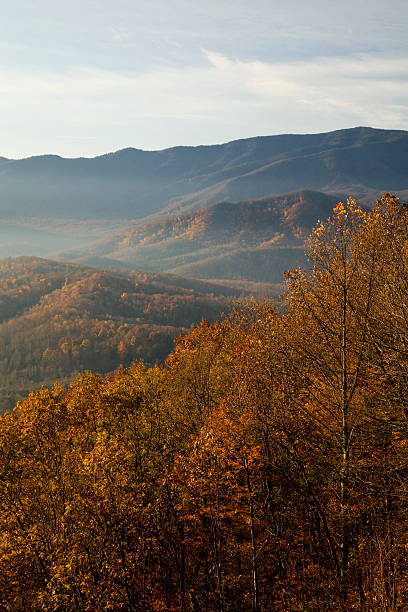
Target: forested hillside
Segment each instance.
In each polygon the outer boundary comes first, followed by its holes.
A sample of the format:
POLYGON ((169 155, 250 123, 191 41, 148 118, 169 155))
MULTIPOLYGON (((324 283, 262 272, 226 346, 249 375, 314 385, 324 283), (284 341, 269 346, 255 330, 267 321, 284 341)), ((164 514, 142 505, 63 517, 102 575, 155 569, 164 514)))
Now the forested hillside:
POLYGON ((232 297, 242 292, 225 287, 163 275, 140 273, 131 274, 108 272, 71 264, 63 264, 33 257, 21 257, 15 259, 9 258, 0 262, 0 401, 3 408, 33 387, 51 383, 57 378, 68 381, 80 371, 91 369, 106 373, 115 369, 119 363, 129 365, 132 360, 142 358, 150 364, 163 361, 173 347, 173 338, 193 324, 200 322, 203 316, 215 320, 222 312, 230 310, 232 297))
POLYGON ((307 240, 311 269, 296 269, 287 275, 286 311, 278 313, 269 305, 247 306, 218 323, 204 322, 179 338, 164 367, 146 368, 138 363, 107 378, 91 373, 81 376, 66 390, 59 385, 31 393, 12 413, 0 418, 0 602, 4 610, 125 610, 297 612, 406 610, 408 606, 407 520, 408 412, 407 306, 408 300, 408 208, 386 193, 371 213, 363 210, 352 201, 337 206, 328 222, 318 224, 307 240))
POLYGON ((160 271, 167 271, 189 277, 202 278, 237 279, 273 283, 282 283, 284 272, 304 262, 304 241, 317 221, 327 219, 339 199, 319 192, 302 190, 295 192, 248 201, 236 202, 221 202, 188 214, 174 216, 146 223, 133 224, 128 228, 85 247, 60 253, 59 258, 95 265, 113 265, 160 271))
POLYGON ((363 199, 371 198, 386 188, 403 191, 408 189, 407 170, 408 133, 401 130, 382 130, 365 127, 360 127, 319 134, 288 134, 242 139, 219 145, 191 147, 176 147, 159 151, 146 151, 130 148, 92 158, 65 159, 55 155, 46 155, 17 160, 0 158, 0 217, 31 217, 47 219, 134 219, 162 211, 184 212, 224 200, 245 200, 302 189, 312 189, 334 194, 351 193, 363 199))
POLYGON ((281 243, 279 238, 299 237, 303 230, 309 230, 320 217, 321 208, 332 198, 329 209, 346 194, 353 194, 363 205, 372 204, 386 188, 408 200, 408 132, 360 127, 319 134, 291 134, 250 138, 213 146, 177 147, 160 151, 146 151, 130 148, 92 158, 65 159, 52 154, 22 159, 0 158, 0 256, 36 255, 55 259, 64 251, 66 261, 81 261, 87 265, 116 266, 127 265, 136 269, 171 270, 177 274, 195 276, 240 279, 239 272, 243 267, 247 280, 255 280, 251 275, 255 269, 258 273, 255 279, 271 281, 266 270, 276 268, 276 277, 300 261, 296 252, 287 253, 287 263, 276 267, 276 252, 271 250, 281 243), (293 210, 286 219, 280 215, 285 207, 289 210, 292 192, 302 194, 306 223, 301 210, 293 210), (259 248, 266 233, 263 257, 267 263, 261 271, 259 248), (300 233, 291 221, 292 212, 300 222, 300 233), (250 233, 245 231, 245 223, 250 223, 253 219, 250 233), (216 228, 216 220, 221 226, 217 234, 210 230, 216 228), (265 227, 259 227, 262 217, 266 218, 265 227), (229 215, 232 223, 228 226, 224 222, 229 215), (199 232, 201 222, 208 230, 199 232), (252 213, 246 214, 251 203, 252 213), (268 203, 272 214, 267 215, 268 203))

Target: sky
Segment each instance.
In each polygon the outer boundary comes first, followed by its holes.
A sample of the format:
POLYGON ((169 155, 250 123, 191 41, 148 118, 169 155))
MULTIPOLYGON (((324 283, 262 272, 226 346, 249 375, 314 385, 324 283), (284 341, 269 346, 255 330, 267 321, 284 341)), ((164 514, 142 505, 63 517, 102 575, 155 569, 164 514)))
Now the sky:
POLYGON ((2 0, 0 27, 0 156, 15 158, 51 153, 67 157, 92 156, 127 147, 159 149, 180 145, 214 144, 258 135, 323 132, 362 125, 388 129, 408 129, 408 4, 406 0, 267 0, 31 0, 2 0))

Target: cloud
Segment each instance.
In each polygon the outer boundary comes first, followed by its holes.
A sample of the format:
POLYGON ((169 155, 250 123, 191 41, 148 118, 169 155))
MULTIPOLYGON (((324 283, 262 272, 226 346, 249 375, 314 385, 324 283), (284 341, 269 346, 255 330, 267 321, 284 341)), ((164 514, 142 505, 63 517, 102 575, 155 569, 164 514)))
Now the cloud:
POLYGON ((111 31, 112 41, 120 43, 125 42, 129 40, 130 38, 130 33, 126 30, 123 28, 117 27, 113 27, 112 26, 111 31))
MULTIPOLYGON (((33 119, 46 130, 56 121, 67 132, 79 126, 93 126, 102 132, 108 125, 110 130, 119 125, 148 142, 146 119, 166 125, 166 138, 173 138, 172 144, 186 142, 185 134, 180 134, 180 126, 195 124, 195 139, 202 129, 201 142, 207 142, 208 125, 217 127, 220 141, 232 134, 236 137, 270 133, 323 131, 354 125, 372 125, 376 127, 408 129, 408 80, 406 76, 406 58, 368 55, 292 62, 241 61, 210 50, 203 50, 203 63, 199 66, 158 67, 147 73, 119 73, 84 68, 67 74, 29 74, 18 71, 1 71, 0 76, 0 123, 33 119)), ((169 142, 157 142, 157 137, 150 147, 168 146, 169 142)))

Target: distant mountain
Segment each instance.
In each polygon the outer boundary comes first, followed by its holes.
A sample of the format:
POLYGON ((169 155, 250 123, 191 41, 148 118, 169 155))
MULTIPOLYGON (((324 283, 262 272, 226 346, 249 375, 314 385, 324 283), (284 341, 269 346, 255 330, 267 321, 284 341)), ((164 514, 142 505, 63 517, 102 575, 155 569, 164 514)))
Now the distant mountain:
POLYGON ((347 193, 374 200, 381 191, 403 192, 408 189, 408 131, 391 131, 360 127, 321 134, 303 135, 285 135, 250 138, 215 146, 177 147, 160 151, 144 151, 131 148, 89 159, 64 159, 57 156, 47 155, 18 160, 0 159, 0 217, 29 217, 87 219, 135 219, 163 211, 184 212, 224 200, 247 200, 305 188, 334 194, 347 193))
POLYGON ((112 265, 171 272, 189 277, 230 279, 277 283, 283 281, 283 272, 303 261, 303 243, 318 219, 326 220, 339 199, 316 191, 301 190, 296 192, 254 200, 238 202, 221 202, 188 214, 174 216, 144 224, 134 225, 86 248, 82 247, 64 254, 64 258, 94 265, 112 265))
POLYGON ((127 364, 141 358, 150 363, 163 360, 173 347, 173 338, 205 318, 212 321, 230 309, 232 296, 240 295, 243 291, 162 274, 108 272, 71 264, 65 264, 32 257, 21 257, 0 260, 0 409, 11 405, 29 389, 50 383, 55 379, 69 380, 80 371, 90 369, 104 373, 113 370, 120 363, 127 364))

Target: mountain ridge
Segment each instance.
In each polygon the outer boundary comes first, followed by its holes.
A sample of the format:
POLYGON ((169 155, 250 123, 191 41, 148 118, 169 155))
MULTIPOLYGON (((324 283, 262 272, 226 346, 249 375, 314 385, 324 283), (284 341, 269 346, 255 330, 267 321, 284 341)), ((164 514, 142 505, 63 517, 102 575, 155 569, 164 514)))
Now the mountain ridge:
POLYGON ((341 135, 347 133, 360 132, 365 134, 374 133, 382 133, 390 135, 408 134, 408 130, 377 128, 370 126, 356 126, 349 128, 342 128, 335 130, 323 132, 316 132, 300 133, 290 132, 278 134, 266 135, 259 135, 242 138, 233 139, 228 141, 212 144, 186 145, 177 145, 156 149, 146 149, 130 146, 91 156, 87 156, 65 157, 59 154, 49 153, 30 155, 19 158, 9 158, 4 156, 0 156, 0 161, 18 161, 41 158, 56 158, 66 160, 93 160, 130 152, 154 154, 180 150, 187 150, 210 149, 242 143, 264 139, 276 139, 318 137, 332 135, 341 135))
POLYGON ((109 218, 134 219, 152 215, 191 210, 223 200, 245 200, 305 188, 334 194, 345 193, 356 195, 366 201, 375 199, 384 190, 397 192, 408 190, 408 132, 401 130, 381 130, 365 126, 316 134, 288 134, 247 138, 214 145, 180 146, 154 151, 128 148, 90 158, 65 158, 55 155, 35 156, 18 160, 0 160, 0 215, 44 217, 54 219, 69 215, 74 219, 109 218))
POLYGON ((170 272, 187 277, 218 279, 226 278, 275 283, 282 282, 284 271, 304 261, 303 249, 304 241, 318 220, 326 220, 339 199, 326 194, 307 190, 300 190, 285 194, 238 202, 220 202, 185 214, 175 215, 153 221, 131 225, 126 229, 91 244, 87 247, 68 251, 59 256, 64 260, 76 261, 89 265, 123 265, 131 268, 170 272))

